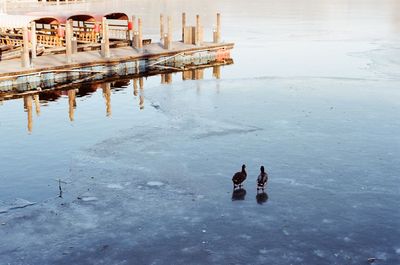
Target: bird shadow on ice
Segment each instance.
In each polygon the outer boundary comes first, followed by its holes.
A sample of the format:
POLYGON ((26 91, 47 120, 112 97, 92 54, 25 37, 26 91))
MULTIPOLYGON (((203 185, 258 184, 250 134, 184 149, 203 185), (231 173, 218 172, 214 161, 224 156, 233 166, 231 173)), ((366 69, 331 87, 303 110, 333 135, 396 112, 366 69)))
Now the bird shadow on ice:
POLYGON ((232 193, 232 201, 240 200, 244 200, 246 195, 246 190, 244 188, 240 188, 238 189, 234 189, 232 193))
POLYGON ((262 204, 266 202, 267 202, 268 198, 269 198, 267 193, 263 191, 264 192, 258 193, 257 192, 256 199, 257 203, 261 205, 262 204))

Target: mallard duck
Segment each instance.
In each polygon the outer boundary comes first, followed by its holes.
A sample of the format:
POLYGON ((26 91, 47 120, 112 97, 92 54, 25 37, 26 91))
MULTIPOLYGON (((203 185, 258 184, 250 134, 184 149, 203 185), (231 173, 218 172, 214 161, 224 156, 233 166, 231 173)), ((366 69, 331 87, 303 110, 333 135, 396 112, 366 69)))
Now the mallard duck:
POLYGON ((266 172, 265 171, 264 166, 262 166, 261 165, 260 170, 261 171, 257 179, 257 192, 260 188, 261 189, 264 191, 264 188, 268 180, 268 176, 266 172))
POLYGON ((233 185, 234 190, 237 186, 240 188, 245 180, 247 176, 247 174, 245 170, 246 167, 243 163, 242 167, 242 171, 241 172, 237 172, 233 175, 232 179, 233 185))

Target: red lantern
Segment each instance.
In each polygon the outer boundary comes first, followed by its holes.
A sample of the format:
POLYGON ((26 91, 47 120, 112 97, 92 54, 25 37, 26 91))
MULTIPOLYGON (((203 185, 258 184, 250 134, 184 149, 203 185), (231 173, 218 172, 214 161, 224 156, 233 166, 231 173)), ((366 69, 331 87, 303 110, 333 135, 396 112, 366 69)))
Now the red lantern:
POLYGON ((57 31, 57 35, 61 38, 63 38, 65 35, 64 29, 60 27, 58 27, 57 31))
POLYGON ((133 24, 130 20, 128 23, 128 30, 132 30, 133 28, 133 24))

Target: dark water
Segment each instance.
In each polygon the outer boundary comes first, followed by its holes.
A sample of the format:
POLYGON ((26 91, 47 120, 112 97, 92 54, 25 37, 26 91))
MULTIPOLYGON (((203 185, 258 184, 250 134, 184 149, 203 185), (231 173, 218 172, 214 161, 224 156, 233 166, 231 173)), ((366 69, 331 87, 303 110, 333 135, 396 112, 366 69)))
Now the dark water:
POLYGON ((400 153, 399 26, 397 1, 304 1, 210 1, 206 4, 192 1, 151 1, 141 6, 141 1, 108 3, 109 8, 127 8, 129 13, 136 9, 149 21, 148 30, 156 34, 157 17, 152 21, 149 15, 166 9, 177 15, 182 10, 204 14, 204 24, 211 30, 213 16, 205 15, 217 10, 223 13, 223 39, 237 42, 233 55, 235 64, 221 68, 221 79, 214 79, 211 68, 204 71, 204 79, 183 81, 176 73, 171 84, 161 84, 159 75, 145 79, 143 89, 135 96, 132 81, 95 85, 58 93, 40 95, 40 116, 36 114, 35 101, 32 97, 32 124, 28 125, 29 112, 24 111, 24 99, 2 101, 0 108, 0 180, 0 199, 3 203, 0 221, 0 259, 6 264, 333 264, 368 264, 368 258, 376 258, 373 264, 400 264, 400 211, 398 207, 400 196, 400 153), (247 166, 248 177, 243 192, 232 194, 231 176, 244 162, 247 166), (270 178, 266 194, 257 196, 256 179, 261 163, 265 166, 270 178), (57 198, 59 177, 63 180, 63 199, 57 198), (15 198, 20 198, 38 203, 21 209, 27 202, 15 198))

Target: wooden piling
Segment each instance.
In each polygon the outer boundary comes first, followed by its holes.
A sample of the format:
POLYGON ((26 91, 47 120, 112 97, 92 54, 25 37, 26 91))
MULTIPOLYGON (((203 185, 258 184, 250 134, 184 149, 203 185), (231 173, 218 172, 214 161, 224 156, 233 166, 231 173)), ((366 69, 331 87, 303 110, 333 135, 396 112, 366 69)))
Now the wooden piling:
POLYGON ((215 79, 220 79, 221 75, 221 66, 214 66, 213 69, 213 77, 217 78, 215 79))
POLYGON ((31 45, 32 57, 34 60, 37 56, 37 41, 36 28, 36 24, 33 20, 30 24, 31 30, 31 45))
POLYGON ((66 51, 67 63, 71 63, 72 61, 72 29, 71 24, 72 26, 71 20, 67 20, 65 26, 65 35, 66 51))
POLYGON ((195 40, 195 45, 200 45, 200 16, 198 15, 196 15, 196 30, 195 35, 196 33, 195 40))
POLYGON ((215 41, 216 43, 220 43, 221 41, 221 18, 220 13, 217 13, 217 22, 216 33, 216 37, 215 41))
POLYGON ((23 44, 21 58, 21 63, 23 68, 29 68, 30 66, 29 49, 28 29, 27 27, 23 27, 23 44))
POLYGON ((160 14, 160 40, 163 41, 164 37, 164 18, 163 14, 160 14))
POLYGON ((105 58, 109 58, 110 56, 110 50, 109 33, 109 29, 107 19, 106 17, 103 17, 102 20, 103 33, 102 48, 102 56, 105 58))
POLYGON ((171 16, 168 16, 167 20, 168 26, 168 34, 167 38, 168 44, 168 49, 172 49, 172 20, 171 16))
POLYGON ((185 38, 184 34, 186 25, 186 14, 184 11, 182 14, 182 42, 184 42, 185 38))
POLYGON ((143 47, 143 43, 142 28, 142 19, 140 18, 138 18, 138 43, 139 41, 138 46, 138 48, 142 49, 141 48, 143 47))

